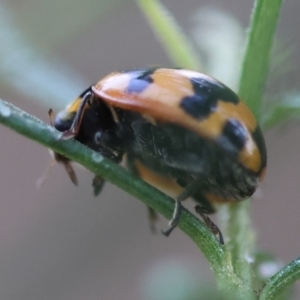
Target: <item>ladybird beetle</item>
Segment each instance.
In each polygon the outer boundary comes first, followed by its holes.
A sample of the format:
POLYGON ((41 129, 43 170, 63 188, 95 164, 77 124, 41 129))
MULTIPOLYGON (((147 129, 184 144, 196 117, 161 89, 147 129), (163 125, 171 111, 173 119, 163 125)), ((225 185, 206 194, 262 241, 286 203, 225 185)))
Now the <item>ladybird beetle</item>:
MULTIPOLYGON (((221 233, 205 214, 215 212, 214 203, 233 203, 246 199, 252 195, 265 174, 267 157, 264 139, 260 128, 250 109, 245 105, 233 91, 218 81, 204 74, 189 70, 160 68, 155 67, 112 73, 84 91, 80 96, 55 118, 54 127, 63 133, 62 138, 73 138, 117 163, 120 163, 125 153, 129 170, 154 186, 174 197, 176 206, 168 230, 162 233, 168 235, 178 225, 182 206, 181 202, 190 196, 199 204, 197 210, 214 233, 221 233)), ((58 155, 58 160, 64 163, 70 176, 74 182, 74 174, 67 159, 58 155)), ((93 183, 96 194, 100 191, 104 181, 98 176, 93 183)))

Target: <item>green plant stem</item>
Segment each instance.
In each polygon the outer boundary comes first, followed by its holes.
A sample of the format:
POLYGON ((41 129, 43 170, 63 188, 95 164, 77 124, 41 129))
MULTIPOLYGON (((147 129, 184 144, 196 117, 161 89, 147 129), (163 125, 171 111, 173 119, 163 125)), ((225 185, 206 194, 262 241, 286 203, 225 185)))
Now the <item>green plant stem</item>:
POLYGON ((234 270, 238 276, 242 279, 245 284, 252 287, 252 280, 251 261, 253 258, 253 252, 255 237, 254 233, 251 226, 251 221, 249 215, 249 208, 250 204, 249 200, 243 202, 239 204, 235 204, 222 207, 220 214, 226 216, 226 221, 224 233, 225 233, 225 240, 227 247, 228 251, 230 251, 234 270))
POLYGON ((247 104, 258 119, 260 119, 260 113, 262 97, 266 83, 267 75, 269 68, 270 54, 273 42, 274 35, 281 7, 282 0, 256 0, 250 26, 242 68, 239 87, 239 95, 247 104))
POLYGON ((187 68, 200 71, 202 68, 199 58, 191 43, 184 34, 169 11, 157 0, 136 0, 137 4, 138 4, 156 35, 165 49, 172 62, 178 67, 187 68))
MULTIPOLYGON (((269 63, 269 58, 274 34, 281 6, 281 0, 256 0, 252 16, 244 58, 240 80, 239 93, 240 97, 248 104, 258 119, 260 111, 263 92, 265 86, 269 63)), ((226 229, 226 235, 227 245, 232 254, 232 260, 234 269, 238 277, 240 277, 246 285, 252 285, 252 280, 251 267, 249 260, 253 255, 253 250, 254 236, 249 215, 249 203, 245 202, 224 208, 225 216, 222 218, 227 220, 225 225, 226 229)))
MULTIPOLYGON (((136 177, 132 175, 122 167, 106 159, 100 154, 95 152, 74 140, 60 140, 61 133, 60 133, 50 126, 10 104, 4 101, 0 100, 0 123, 29 138, 79 163, 95 174, 104 178, 139 199, 148 206, 156 210, 164 216, 168 218, 172 216, 174 205, 174 201, 153 187, 136 177)), ((224 294, 242 296, 253 293, 248 286, 243 285, 233 272, 230 260, 224 248, 216 239, 208 228, 200 220, 184 208, 179 226, 197 245, 209 262, 211 267, 219 281, 219 286, 224 294)))
POLYGON ((288 287, 300 279, 300 257, 299 257, 293 261, 288 265, 287 265, 269 279, 269 280, 261 291, 259 298, 259 300, 269 300, 276 299, 278 295, 282 292, 288 287))

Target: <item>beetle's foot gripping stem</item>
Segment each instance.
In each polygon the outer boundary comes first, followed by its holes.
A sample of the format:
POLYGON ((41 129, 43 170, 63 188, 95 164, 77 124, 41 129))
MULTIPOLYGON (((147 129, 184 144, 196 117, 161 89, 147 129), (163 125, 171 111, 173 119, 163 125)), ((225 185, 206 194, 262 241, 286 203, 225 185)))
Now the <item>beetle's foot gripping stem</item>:
POLYGON ((77 132, 71 128, 71 129, 64 132, 63 132, 59 138, 59 139, 63 140, 67 140, 72 138, 76 136, 77 134, 77 132))
POLYGON ((168 237, 171 233, 177 226, 179 223, 182 210, 182 206, 181 202, 185 200, 195 193, 195 192, 199 186, 199 182, 201 182, 202 178, 200 175, 198 178, 196 178, 188 184, 175 200, 175 206, 172 219, 170 220, 169 225, 170 228, 165 231, 162 231, 163 234, 168 237))
POLYGON ((161 231, 167 238, 171 233, 177 226, 180 220, 180 218, 182 210, 182 205, 180 201, 176 200, 175 204, 175 208, 173 214, 173 216, 169 223, 169 229, 168 229, 165 231, 161 231))
POLYGON ((205 211, 201 206, 197 205, 195 207, 195 211, 201 216, 203 220, 206 225, 216 237, 219 236, 218 241, 219 239, 220 244, 224 245, 224 239, 221 231, 217 225, 207 216, 205 211))

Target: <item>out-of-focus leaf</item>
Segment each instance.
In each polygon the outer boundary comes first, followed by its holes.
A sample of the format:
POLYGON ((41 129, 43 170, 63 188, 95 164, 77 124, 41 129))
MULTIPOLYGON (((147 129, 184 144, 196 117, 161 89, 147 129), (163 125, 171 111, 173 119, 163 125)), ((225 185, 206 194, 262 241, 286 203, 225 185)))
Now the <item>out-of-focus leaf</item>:
POLYGON ((241 49, 244 42, 244 30, 235 18, 229 14, 219 9, 212 7, 205 7, 196 11, 192 17, 193 24, 191 30, 191 34, 201 52, 206 56, 205 67, 206 71, 212 76, 217 78, 232 88, 236 90, 239 76, 242 56, 242 52, 241 49))
POLYGON ((188 300, 196 300, 200 299, 211 300, 221 300, 226 298, 221 297, 221 293, 218 291, 215 283, 208 281, 207 274, 201 273, 201 268, 200 270, 192 264, 181 261, 175 258, 163 259, 165 260, 157 261, 154 265, 147 269, 145 274, 141 277, 143 285, 143 295, 142 299, 150 300, 157 299, 188 300))
POLYGON ((101 6, 98 2, 98 9, 95 8, 96 3, 88 4, 84 1, 82 5, 87 5, 89 9, 81 12, 82 16, 79 15, 80 5, 76 8, 79 20, 73 20, 70 24, 63 16, 72 9, 72 14, 75 5, 66 0, 61 2, 57 1, 40 2, 32 12, 23 14, 27 18, 23 20, 23 25, 18 28, 19 20, 19 16, 14 15, 2 2, 0 5, 0 40, 2 41, 0 49, 0 74, 1 78, 0 87, 8 86, 13 89, 17 90, 28 98, 39 103, 43 103, 48 107, 50 102, 52 108, 60 107, 78 94, 80 88, 89 84, 78 72, 68 66, 64 62, 49 56, 37 45, 32 44, 33 39, 29 37, 31 34, 50 47, 51 43, 57 43, 65 36, 85 25, 94 17, 101 12, 101 6), (42 8, 47 17, 38 12, 42 5, 46 5, 48 9, 42 8), (57 26, 57 30, 47 30, 47 26, 57 26), (53 18, 51 24, 45 21, 43 18, 53 18), (55 18, 59 18, 60 22, 56 22, 55 18), (92 12, 89 16, 89 10, 92 12), (69 10, 67 4, 70 5, 69 10))
POLYGON ((24 2, 24 10, 15 10, 21 12, 15 16, 15 23, 22 32, 23 35, 29 38, 38 45, 42 45, 43 49, 51 49, 61 42, 67 37, 68 38, 90 23, 96 18, 100 19, 100 18, 108 13, 121 0, 91 0, 87 1, 75 0, 61 0, 43 1, 36 0, 28 2, 24 2))
POLYGON ((282 103, 275 105, 269 113, 270 114, 264 114, 263 123, 263 127, 267 129, 275 126, 292 119, 299 119, 300 117, 300 94, 295 92, 293 92, 284 96, 284 101, 282 101, 282 103))
POLYGON ((197 53, 187 37, 182 31, 176 21, 168 10, 163 5, 160 1, 156 0, 136 0, 137 4, 138 4, 163 47, 165 48, 166 52, 175 66, 195 70, 202 71, 202 65, 200 59, 200 57, 197 53))

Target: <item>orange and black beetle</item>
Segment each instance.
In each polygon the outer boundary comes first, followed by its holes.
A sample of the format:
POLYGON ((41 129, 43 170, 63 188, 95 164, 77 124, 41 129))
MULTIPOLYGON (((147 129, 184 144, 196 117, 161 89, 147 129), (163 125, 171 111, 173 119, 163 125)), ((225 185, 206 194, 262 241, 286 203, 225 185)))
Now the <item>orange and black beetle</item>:
MULTIPOLYGON (((182 69, 146 68, 111 74, 86 90, 62 112, 55 117, 54 127, 63 133, 63 138, 73 138, 119 164, 126 153, 129 169, 146 181, 164 191, 170 192, 176 201, 176 205, 173 218, 170 223, 170 228, 164 233, 168 235, 179 222, 182 201, 191 196, 207 214, 214 212, 213 203, 230 203, 243 200, 251 196, 264 176, 266 167, 266 150, 263 136, 255 118, 249 109, 232 90, 211 77, 194 71, 182 69)), ((59 160, 69 167, 68 159, 59 158, 59 160)), ((101 179, 95 187, 101 186, 101 179)))

